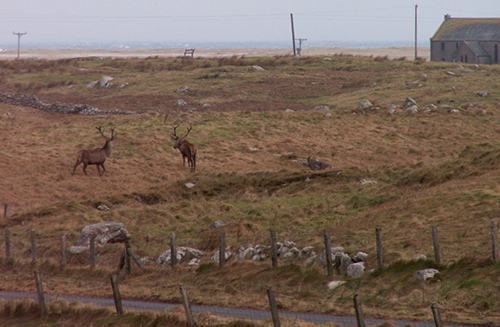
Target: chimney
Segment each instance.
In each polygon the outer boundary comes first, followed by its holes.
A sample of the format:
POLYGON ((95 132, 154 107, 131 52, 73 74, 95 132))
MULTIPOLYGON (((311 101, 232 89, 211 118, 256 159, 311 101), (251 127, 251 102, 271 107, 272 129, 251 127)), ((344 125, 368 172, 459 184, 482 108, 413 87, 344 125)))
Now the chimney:
POLYGON ((449 19, 451 19, 451 15, 447 14, 444 16, 445 21, 449 19))

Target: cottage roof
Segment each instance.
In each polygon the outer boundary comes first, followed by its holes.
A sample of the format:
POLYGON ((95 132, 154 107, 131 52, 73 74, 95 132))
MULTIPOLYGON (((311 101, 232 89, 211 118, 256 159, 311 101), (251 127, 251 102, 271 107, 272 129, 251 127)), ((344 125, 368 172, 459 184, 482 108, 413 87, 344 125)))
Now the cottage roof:
POLYGON ((500 41, 500 18, 447 18, 441 25, 435 34, 430 41, 500 41))

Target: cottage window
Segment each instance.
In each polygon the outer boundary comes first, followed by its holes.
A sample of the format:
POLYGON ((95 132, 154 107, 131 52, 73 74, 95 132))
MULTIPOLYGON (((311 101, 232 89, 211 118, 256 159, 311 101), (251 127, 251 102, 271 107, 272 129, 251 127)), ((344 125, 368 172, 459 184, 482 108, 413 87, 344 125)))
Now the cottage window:
POLYGON ((443 42, 441 42, 441 50, 444 51, 445 49, 445 43, 443 42))

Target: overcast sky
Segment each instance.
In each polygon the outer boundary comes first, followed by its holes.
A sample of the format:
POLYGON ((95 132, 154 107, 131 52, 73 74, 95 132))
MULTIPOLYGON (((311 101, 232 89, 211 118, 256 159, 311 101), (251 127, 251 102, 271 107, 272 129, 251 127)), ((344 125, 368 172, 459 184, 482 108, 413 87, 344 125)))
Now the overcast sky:
POLYGON ((17 46, 17 38, 12 32, 28 32, 21 40, 23 44, 83 43, 104 42, 122 43, 139 42, 177 42, 194 45, 201 42, 291 42, 290 12, 294 14, 295 38, 307 38, 309 47, 323 41, 354 42, 405 42, 410 45, 414 43, 415 23, 415 5, 418 4, 418 42, 426 44, 444 19, 445 13, 455 17, 500 17, 500 0, 424 0, 418 1, 394 0, 185 0, 1 0, 0 11, 0 46, 7 47, 17 46))

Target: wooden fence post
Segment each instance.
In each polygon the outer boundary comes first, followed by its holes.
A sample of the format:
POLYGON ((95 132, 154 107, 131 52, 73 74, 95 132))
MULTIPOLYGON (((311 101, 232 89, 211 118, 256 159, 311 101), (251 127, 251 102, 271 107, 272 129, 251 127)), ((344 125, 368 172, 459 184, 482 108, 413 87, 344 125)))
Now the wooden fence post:
POLYGON ((226 245, 225 234, 226 233, 222 232, 220 234, 220 239, 219 258, 219 268, 221 268, 224 266, 226 259, 226 245))
POLYGON ((45 302, 43 287, 41 276, 38 270, 34 271, 36 285, 37 291, 37 298, 40 308, 42 317, 47 315, 47 310, 45 302))
POLYGON ((61 238, 61 266, 64 268, 66 266, 67 260, 66 241, 66 234, 63 234, 61 238))
POLYGON ((110 279, 112 287, 116 311, 118 315, 122 315, 123 313, 123 309, 122 305, 121 296, 118 285, 116 276, 114 275, 110 275, 110 279))
POLYGON ((441 263, 440 253, 439 238, 438 234, 438 230, 436 226, 432 226, 432 234, 433 240, 434 252, 435 262, 437 263, 441 263))
POLYGON ((90 264, 90 268, 93 269, 95 268, 96 264, 95 242, 96 235, 94 232, 90 237, 89 242, 89 246, 90 264))
POLYGON ((10 231, 7 229, 5 229, 5 252, 6 260, 9 261, 11 260, 11 254, 10 237, 10 231))
POLYGON ((496 221, 492 220, 491 223, 491 231, 492 251, 492 257, 493 261, 497 262, 499 260, 498 249, 498 238, 497 225, 496 221))
POLYGON ((269 287, 267 290, 269 300, 273 323, 274 327, 279 327, 281 326, 280 322, 279 313, 278 315, 277 305, 274 293, 272 287, 269 287))
POLYGON ((325 230, 324 233, 325 253, 326 257, 327 271, 327 275, 328 277, 332 277, 333 275, 333 270, 332 257, 330 240, 330 236, 328 232, 328 231, 325 230))
POLYGON ((171 265, 173 269, 176 266, 177 262, 177 250, 176 239, 176 235, 175 233, 171 233, 170 236, 171 258, 171 265))
POLYGON ((383 252, 382 233, 382 229, 377 227, 376 230, 376 238, 377 254, 378 266, 380 270, 383 266, 383 252))
POLYGON ((277 240, 276 233, 274 230, 270 230, 271 238, 271 252, 272 266, 273 268, 278 266, 277 249, 277 240))
POLYGON ((5 204, 4 207, 4 218, 7 218, 8 216, 8 204, 5 204))
POLYGON ((355 294, 354 297, 354 305, 356 314, 357 322, 357 326, 360 327, 365 327, 365 322, 360 299, 359 294, 355 294))
POLYGON ((440 315, 439 310, 439 309, 436 303, 432 303, 431 308, 434 320, 435 326, 438 327, 443 327, 443 326, 440 315))
POLYGON ((125 268, 126 274, 131 274, 131 263, 130 256, 131 258, 130 252, 131 246, 130 241, 127 237, 127 239, 125 243, 125 268))
POLYGON ((188 322, 189 327, 194 327, 196 324, 194 320, 187 292, 183 285, 181 283, 179 286, 182 298, 184 308, 185 308, 186 315, 188 322))
POLYGON ((36 263, 37 259, 37 255, 36 238, 36 234, 34 230, 31 230, 30 235, 31 242, 32 258, 33 262, 36 263))

